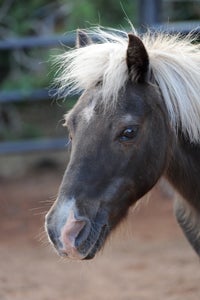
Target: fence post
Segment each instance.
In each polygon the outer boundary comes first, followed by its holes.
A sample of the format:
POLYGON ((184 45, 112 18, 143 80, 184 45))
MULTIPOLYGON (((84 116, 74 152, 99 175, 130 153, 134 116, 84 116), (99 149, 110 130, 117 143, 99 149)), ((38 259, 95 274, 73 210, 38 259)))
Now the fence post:
POLYGON ((161 16, 162 10, 162 0, 138 0, 139 18, 139 25, 142 26, 146 26, 150 27, 156 24, 161 23, 162 19, 162 14, 161 16))

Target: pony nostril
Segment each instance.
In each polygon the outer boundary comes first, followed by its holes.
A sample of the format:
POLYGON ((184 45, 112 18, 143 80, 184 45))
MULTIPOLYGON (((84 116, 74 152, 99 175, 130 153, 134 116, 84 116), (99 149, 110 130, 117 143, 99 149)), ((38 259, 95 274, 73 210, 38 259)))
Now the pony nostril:
POLYGON ((67 251, 71 248, 75 248, 75 243, 76 239, 80 233, 83 228, 85 227, 86 223, 86 221, 84 220, 77 220, 74 216, 74 214, 72 210, 69 215, 68 219, 61 231, 61 235, 60 239, 63 245, 63 248, 67 251))
MULTIPOLYGON (((62 233, 64 233, 63 234, 63 241, 68 244, 72 244, 70 245, 74 247, 75 245, 75 240, 85 225, 85 221, 75 221, 71 223, 70 226, 66 226, 62 233)), ((62 236, 62 234, 61 233, 61 238, 62 236)))

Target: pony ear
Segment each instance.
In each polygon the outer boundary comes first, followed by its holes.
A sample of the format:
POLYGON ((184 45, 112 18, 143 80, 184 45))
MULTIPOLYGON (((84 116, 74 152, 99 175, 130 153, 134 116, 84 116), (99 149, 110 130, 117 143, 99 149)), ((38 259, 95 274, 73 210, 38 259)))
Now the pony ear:
POLYGON ((76 44, 76 48, 79 48, 84 47, 88 45, 92 44, 92 41, 88 35, 82 30, 78 29, 77 31, 76 44))
POLYGON ((143 43, 140 38, 131 33, 128 34, 129 42, 128 40, 127 57, 127 64, 129 72, 130 77, 132 81, 142 82, 145 81, 147 75, 149 63, 149 58, 147 52, 143 43))

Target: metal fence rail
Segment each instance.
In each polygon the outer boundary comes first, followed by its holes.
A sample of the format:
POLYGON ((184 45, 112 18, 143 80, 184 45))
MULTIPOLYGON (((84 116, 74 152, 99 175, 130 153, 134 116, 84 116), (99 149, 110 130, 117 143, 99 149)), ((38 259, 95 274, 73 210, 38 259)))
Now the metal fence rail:
POLYGON ((25 140, 17 141, 1 142, 0 145, 0 155, 5 154, 12 154, 23 153, 39 151, 60 150, 64 150, 67 146, 67 139, 65 138, 56 138, 48 139, 42 138, 44 139, 37 139, 25 140))
POLYGON ((39 47, 44 48, 49 48, 54 46, 65 45, 72 47, 74 44, 75 39, 74 38, 74 34, 70 33, 66 35, 61 35, 47 36, 49 37, 42 36, 18 38, 13 38, 5 39, 0 41, 0 50, 2 51, 6 51, 15 49, 16 50, 20 49, 37 48, 39 47))
POLYGON ((49 100, 50 98, 49 94, 48 89, 37 89, 39 90, 29 91, 18 91, 20 90, 12 91, 4 91, 0 92, 0 104, 13 103, 22 102, 24 101, 29 102, 45 100, 49 100))

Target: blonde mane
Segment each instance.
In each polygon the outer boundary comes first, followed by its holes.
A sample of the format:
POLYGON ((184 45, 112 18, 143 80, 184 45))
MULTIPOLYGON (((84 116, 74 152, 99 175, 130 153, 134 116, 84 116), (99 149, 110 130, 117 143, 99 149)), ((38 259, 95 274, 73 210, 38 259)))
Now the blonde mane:
MULTIPOLYGON (((172 36, 160 33, 155 35, 148 32, 141 38, 149 55, 150 69, 156 82, 160 89, 167 108, 172 126, 176 132, 179 127, 187 137, 193 142, 200 142, 200 46, 192 43, 194 39, 191 34, 184 38, 180 38, 180 35, 172 36)), ((129 78, 128 70, 126 62, 126 54, 128 43, 128 38, 126 33, 121 31, 115 31, 111 33, 106 30, 102 30, 98 28, 91 31, 89 29, 88 34, 94 34, 98 36, 100 43, 92 44, 82 48, 70 50, 58 57, 57 61, 59 65, 58 78, 55 80, 59 87, 59 94, 65 94, 78 93, 91 88, 101 82, 102 98, 106 105, 110 105, 116 103, 119 91, 124 87, 129 78)))

